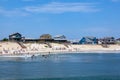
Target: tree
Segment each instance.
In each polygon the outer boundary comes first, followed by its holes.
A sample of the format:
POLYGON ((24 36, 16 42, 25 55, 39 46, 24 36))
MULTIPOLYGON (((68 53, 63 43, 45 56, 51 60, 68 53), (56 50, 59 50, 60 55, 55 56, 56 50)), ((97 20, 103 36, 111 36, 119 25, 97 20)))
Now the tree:
POLYGON ((2 42, 3 41, 8 41, 8 38, 3 38, 2 42))

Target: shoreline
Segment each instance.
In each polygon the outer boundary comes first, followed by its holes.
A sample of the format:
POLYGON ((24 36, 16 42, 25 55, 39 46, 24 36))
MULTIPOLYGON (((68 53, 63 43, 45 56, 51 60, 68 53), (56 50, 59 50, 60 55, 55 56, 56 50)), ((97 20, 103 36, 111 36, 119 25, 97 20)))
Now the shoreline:
POLYGON ((21 48, 23 47, 16 42, 0 42, 0 56, 9 55, 25 55, 27 54, 32 55, 37 54, 44 55, 53 54, 57 54, 72 53, 108 53, 106 54, 115 53, 120 53, 120 45, 114 44, 116 45, 108 45, 108 47, 106 48, 100 45, 77 45, 69 44, 66 46, 63 42, 62 44, 56 43, 49 43, 49 45, 45 44, 37 43, 25 43, 21 44, 23 45, 27 48, 21 48), (48 46, 50 45, 51 47, 48 46))
POLYGON ((20 55, 33 55, 37 54, 40 55, 44 55, 57 54, 75 54, 73 53, 78 54, 89 54, 87 53, 92 54, 114 54, 112 53, 120 54, 120 50, 118 51, 110 50, 112 51, 108 50, 100 51, 101 50, 97 51, 99 50, 95 51, 62 51, 48 52, 35 52, 29 53, 25 53, 11 54, 0 54, 0 56, 4 56, 11 55, 12 56, 17 55, 15 56, 20 55))

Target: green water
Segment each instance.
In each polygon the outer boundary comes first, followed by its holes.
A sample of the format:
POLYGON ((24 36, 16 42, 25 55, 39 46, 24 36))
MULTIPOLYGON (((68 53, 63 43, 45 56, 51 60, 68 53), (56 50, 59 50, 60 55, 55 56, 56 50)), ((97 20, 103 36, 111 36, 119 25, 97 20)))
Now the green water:
POLYGON ((41 56, 36 57, 32 58, 25 59, 23 58, 0 58, 0 80, 120 80, 120 54, 112 53, 108 54, 104 54, 100 53, 99 54, 95 53, 90 54, 92 53, 84 54, 85 53, 78 54, 72 53, 74 54, 66 54, 68 53, 64 54, 51 55, 46 58, 41 56))

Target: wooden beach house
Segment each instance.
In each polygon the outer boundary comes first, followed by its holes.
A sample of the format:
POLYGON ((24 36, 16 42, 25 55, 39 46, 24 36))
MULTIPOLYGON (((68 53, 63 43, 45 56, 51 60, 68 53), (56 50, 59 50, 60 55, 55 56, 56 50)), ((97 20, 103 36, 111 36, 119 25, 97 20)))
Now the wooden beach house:
POLYGON ((40 40, 38 41, 43 42, 53 42, 55 40, 51 37, 53 36, 49 34, 44 34, 40 36, 40 40))
POLYGON ((40 43, 53 42, 52 36, 49 34, 44 34, 40 36, 41 37, 37 39, 31 38, 26 38, 22 41, 28 43, 32 43, 36 42, 40 43))
POLYGON ((19 33, 14 33, 10 35, 9 36, 9 40, 12 41, 21 41, 22 39, 22 35, 19 33))

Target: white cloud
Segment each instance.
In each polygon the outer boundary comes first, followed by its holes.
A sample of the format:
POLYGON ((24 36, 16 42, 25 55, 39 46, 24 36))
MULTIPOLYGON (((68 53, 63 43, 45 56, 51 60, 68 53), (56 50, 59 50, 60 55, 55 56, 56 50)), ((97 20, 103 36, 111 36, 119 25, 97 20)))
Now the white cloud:
POLYGON ((112 2, 116 2, 120 1, 120 0, 111 0, 112 2))
POLYGON ((63 3, 51 2, 53 3, 46 4, 39 6, 31 6, 20 8, 13 8, 12 10, 8 9, 5 9, 0 7, 0 15, 9 16, 26 16, 33 13, 58 13, 73 12, 95 12, 100 10, 96 8, 98 7, 94 6, 97 4, 91 3, 63 3))
POLYGON ((91 3, 61 3, 54 2, 40 6, 29 6, 24 8, 26 11, 31 12, 35 12, 42 13, 40 12, 51 13, 57 13, 72 12, 95 12, 100 10, 96 8, 95 4, 91 3))
POLYGON ((36 0, 21 0, 24 1, 28 2, 31 1, 29 2, 34 1, 36 0))
POLYGON ((5 10, 7 9, 0 8, 0 15, 9 16, 25 16, 29 14, 25 12, 18 9, 10 10, 5 10))
MULTIPOLYGON (((36 1, 36 0, 18 0, 18 1, 26 1, 27 2, 27 1, 36 1)), ((0 0, 0 1, 5 1, 6 2, 6 1, 15 1, 15 0, 0 0)), ((17 0, 16 0, 17 1, 17 0)))
MULTIPOLYGON (((106 0, 107 1, 115 2, 119 2, 120 0, 106 0)), ((105 0, 101 0, 104 1, 105 1, 105 0)))

